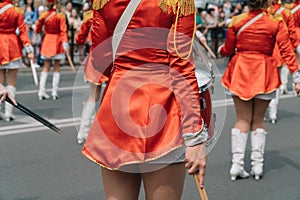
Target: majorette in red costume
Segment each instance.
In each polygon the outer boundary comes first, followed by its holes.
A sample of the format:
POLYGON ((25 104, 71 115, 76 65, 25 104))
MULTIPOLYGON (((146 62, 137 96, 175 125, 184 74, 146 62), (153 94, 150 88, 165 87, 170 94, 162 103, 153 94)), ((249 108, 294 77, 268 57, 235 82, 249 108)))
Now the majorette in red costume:
POLYGON ((247 22, 256 15, 264 11, 261 9, 259 10, 252 10, 248 13, 242 14, 233 18, 230 26, 229 24, 225 45, 220 48, 220 54, 223 56, 231 56, 237 47, 237 51, 229 63, 223 76, 222 81, 224 87, 244 100, 249 100, 259 94, 265 94, 273 92, 279 87, 281 83, 277 66, 277 63, 272 54, 275 43, 277 42, 280 52, 284 61, 288 66, 291 73, 292 73, 298 70, 298 66, 293 48, 290 44, 290 40, 287 28, 281 16, 266 15, 261 18, 262 23, 256 23, 255 26, 250 26, 238 36, 239 38, 238 43, 235 42, 237 37, 236 35, 238 30, 247 22), (268 37, 273 34, 272 30, 276 30, 277 34, 277 38, 282 38, 276 42, 276 37, 268 37), (263 33, 261 34, 255 34, 258 29, 263 33), (267 40, 269 45, 265 45, 267 40), (266 19, 264 18, 270 18, 273 20, 266 19), (249 48, 253 53, 249 52, 249 48))
POLYGON ((108 81, 107 87, 104 93, 103 99, 83 149, 83 155, 105 168, 117 170, 124 166, 158 160, 169 153, 177 151, 183 153, 184 141, 188 147, 197 140, 198 144, 206 140, 207 136, 200 113, 199 91, 195 74, 195 67, 192 56, 190 56, 191 42, 194 35, 194 14, 195 10, 193 1, 165 1, 158 0, 142 1, 136 10, 130 22, 119 46, 116 59, 112 65, 112 53, 111 38, 119 18, 128 4, 130 0, 94 0, 93 6, 94 10, 94 18, 92 31, 92 50, 86 64, 95 68, 101 75, 93 78, 97 82, 108 81), (158 16, 152 18, 143 16, 158 16), (183 3, 179 7, 178 2, 183 3))
MULTIPOLYGON (((0 71, 3 75, 1 76, 0 83, 4 84, 5 80, 7 80, 7 89, 14 97, 16 92, 16 83, 17 71, 22 65, 22 59, 21 61, 22 53, 22 48, 24 47, 28 56, 28 58, 33 59, 33 48, 27 34, 26 27, 24 20, 23 14, 20 9, 16 8, 12 5, 13 2, 9 0, 2 0, 0 3, 0 42, 1 46, 0 53, 0 71), (18 29, 18 35, 15 33, 18 29)), ((5 113, 3 117, 0 112, 0 118, 4 118, 7 122, 15 118, 12 114, 12 106, 6 102, 5 107, 5 113)))
POLYGON ((65 14, 57 11, 56 8, 58 2, 54 0, 47 0, 47 7, 50 9, 42 15, 40 17, 36 28, 36 32, 41 33, 44 29, 44 36, 41 47, 41 54, 44 61, 44 66, 43 70, 40 75, 40 80, 39 91, 38 96, 40 100, 45 99, 51 98, 46 94, 45 89, 48 73, 51 64, 51 60, 54 60, 54 70, 52 82, 52 95, 53 99, 58 99, 58 88, 60 80, 60 60, 65 59, 65 52, 69 49, 67 32, 66 19, 65 14))

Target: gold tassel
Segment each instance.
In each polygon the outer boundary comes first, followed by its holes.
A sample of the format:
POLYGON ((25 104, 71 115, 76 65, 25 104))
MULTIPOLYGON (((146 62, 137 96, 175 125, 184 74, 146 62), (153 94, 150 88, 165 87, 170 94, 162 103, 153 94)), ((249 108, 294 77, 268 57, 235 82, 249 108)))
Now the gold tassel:
POLYGON ((282 1, 280 0, 278 0, 278 4, 282 4, 282 1))
POLYGON ((178 5, 179 9, 180 14, 184 15, 184 16, 192 14, 196 13, 195 12, 194 0, 159 0, 160 8, 166 13, 169 6, 172 7, 173 12, 176 13, 177 11, 177 7, 178 5))
POLYGON ((94 0, 93 2, 93 6, 92 6, 94 10, 98 10, 104 7, 110 0, 94 0))

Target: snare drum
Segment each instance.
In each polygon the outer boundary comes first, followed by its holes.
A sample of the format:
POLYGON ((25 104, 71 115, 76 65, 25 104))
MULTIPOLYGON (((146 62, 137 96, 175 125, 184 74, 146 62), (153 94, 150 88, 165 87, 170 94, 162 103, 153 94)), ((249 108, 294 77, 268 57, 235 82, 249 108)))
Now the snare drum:
POLYGON ((200 97, 201 111, 201 115, 204 121, 205 125, 208 129, 208 140, 210 140, 214 135, 214 125, 212 109, 212 101, 211 97, 213 84, 212 79, 209 73, 205 71, 197 69, 196 70, 196 74, 197 82, 199 87, 200 97))

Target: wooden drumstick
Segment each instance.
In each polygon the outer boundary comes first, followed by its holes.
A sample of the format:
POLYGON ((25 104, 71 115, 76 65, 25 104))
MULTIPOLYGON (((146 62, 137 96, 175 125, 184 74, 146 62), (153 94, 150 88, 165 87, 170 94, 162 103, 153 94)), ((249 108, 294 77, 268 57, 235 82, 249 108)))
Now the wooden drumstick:
POLYGON ((206 42, 201 42, 203 45, 208 51, 214 59, 218 58, 216 56, 207 44, 206 42))
POLYGON ((200 188, 199 172, 196 173, 192 176, 194 176, 194 180, 196 184, 199 194, 200 198, 200 200, 208 200, 207 194, 205 188, 203 187, 204 188, 200 188))
POLYGON ((69 54, 70 53, 66 53, 67 58, 70 66, 73 72, 76 73, 76 70, 69 54))

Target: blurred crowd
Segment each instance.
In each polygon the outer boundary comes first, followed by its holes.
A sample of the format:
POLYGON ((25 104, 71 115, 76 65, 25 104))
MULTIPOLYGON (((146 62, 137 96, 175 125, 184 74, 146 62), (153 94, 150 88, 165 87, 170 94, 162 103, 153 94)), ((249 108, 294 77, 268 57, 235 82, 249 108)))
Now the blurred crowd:
MULTIPOLYGON (((16 6, 23 10, 24 15, 24 19, 29 37, 35 50, 35 60, 38 65, 43 65, 43 61, 40 56, 40 51, 39 51, 43 36, 42 33, 36 33, 35 31, 37 23, 39 18, 43 13, 47 11, 46 0, 26 0, 18 2, 16 6)), ((89 1, 85 1, 78 3, 72 3, 72 1, 68 1, 64 2, 62 0, 60 4, 57 9, 58 10, 66 15, 66 21, 68 29, 68 33, 70 48, 70 52, 72 59, 76 54, 80 57, 84 57, 84 55, 79 55, 79 53, 83 54, 86 52, 78 51, 78 47, 75 43, 75 37, 82 23, 83 17, 83 13, 91 8, 89 1)), ((25 64, 29 65, 25 59, 24 61, 25 64)))
POLYGON ((205 38, 208 44, 217 56, 217 50, 220 45, 225 41, 226 36, 227 28, 233 16, 238 15, 244 12, 249 12, 249 7, 247 6, 245 1, 239 1, 232 3, 233 1, 228 0, 220 4, 207 3, 204 8, 197 8, 197 12, 196 21, 197 29, 201 31, 205 38))

